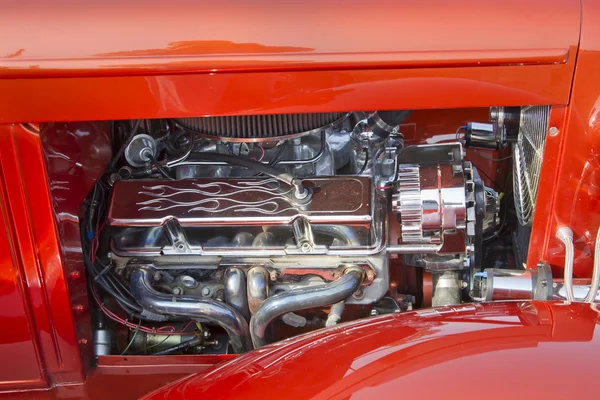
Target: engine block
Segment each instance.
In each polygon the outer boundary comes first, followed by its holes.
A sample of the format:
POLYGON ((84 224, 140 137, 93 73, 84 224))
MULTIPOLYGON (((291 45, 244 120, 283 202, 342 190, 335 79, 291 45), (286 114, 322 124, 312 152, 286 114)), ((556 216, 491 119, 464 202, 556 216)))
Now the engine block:
POLYGON ((488 196, 475 168, 465 160, 461 142, 405 147, 395 124, 408 113, 396 112, 347 124, 352 129, 326 130, 258 142, 232 141, 178 130, 165 135, 162 143, 145 133, 133 137, 123 152, 130 163, 111 176, 103 242, 109 267, 99 265, 96 275, 111 269, 111 287, 129 286, 136 313, 150 321, 159 322, 191 318, 218 325, 228 333, 230 343, 237 352, 249 349, 248 327, 255 347, 269 342, 266 326, 277 319, 291 327, 305 326, 312 314, 320 325, 335 324, 346 304, 363 313, 395 312, 412 307, 416 297, 397 293, 391 283, 390 259, 394 256, 396 265, 421 267, 438 276, 433 303, 443 305, 459 303, 463 284, 460 277, 479 265, 484 222, 493 227, 497 212, 492 191, 488 196), (384 124, 381 116, 395 121, 394 125, 384 124), (390 232, 399 232, 397 240, 390 240, 390 232), (157 155, 164 150, 167 156, 159 161, 157 155))

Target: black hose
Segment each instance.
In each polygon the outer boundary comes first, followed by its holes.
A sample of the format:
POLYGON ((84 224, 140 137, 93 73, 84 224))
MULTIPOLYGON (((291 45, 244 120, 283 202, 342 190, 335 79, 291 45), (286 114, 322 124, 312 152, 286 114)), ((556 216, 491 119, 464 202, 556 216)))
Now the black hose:
POLYGON ((257 172, 273 178, 293 187, 294 191, 293 195, 296 200, 310 200, 309 192, 303 185, 302 180, 291 174, 270 165, 248 159, 243 157, 226 154, 205 152, 200 152, 194 153, 186 160, 192 162, 195 160, 214 162, 223 162, 229 164, 234 165, 253 170, 257 172))
MULTIPOLYGON (((120 306, 124 306, 128 307, 123 309, 129 314, 133 312, 138 312, 140 313, 144 310, 140 306, 136 304, 127 298, 125 294, 116 289, 116 285, 115 280, 107 279, 108 277, 112 277, 112 275, 108 275, 97 280, 92 279, 92 283, 99 286, 107 293, 119 301, 120 306)), ((84 253, 84 264, 86 267, 86 269, 92 278, 96 278, 97 274, 93 265, 89 259, 86 253, 84 253)))
MULTIPOLYGON (((116 292, 107 282, 110 282, 114 284, 114 282, 110 281, 105 281, 104 279, 100 279, 94 282, 92 282, 99 286, 107 293, 116 299, 128 314, 135 312, 141 313, 144 310, 138 305, 126 298, 121 294, 116 292)), ((90 272, 89 265, 88 267, 88 272, 90 272)), ((95 275, 91 274, 92 278, 95 275)))
POLYGON ((287 147, 288 142, 286 140, 284 143, 280 145, 278 150, 277 151, 277 152, 272 159, 268 164, 272 166, 276 165, 280 162, 283 155, 284 151, 287 147))
POLYGON ((362 166, 360 172, 359 170, 358 175, 362 175, 366 169, 367 166, 369 161, 369 151, 368 149, 364 149, 365 156, 365 160, 362 166))
MULTIPOLYGON (((118 279, 113 275, 108 273, 108 266, 103 264, 101 260, 97 259, 93 264, 90 255, 91 238, 88 237, 88 233, 85 228, 93 225, 92 215, 96 215, 98 219, 102 216, 104 208, 102 193, 99 199, 96 198, 99 192, 104 192, 104 190, 94 190, 88 211, 84 216, 80 224, 80 230, 82 250, 84 265, 90 277, 92 278, 90 283, 97 285, 110 295, 115 298, 127 314, 141 313, 144 310, 136 303, 127 287, 118 279)), ((96 184, 101 186, 101 183, 96 184)))
POLYGON ((168 138, 165 142, 165 146, 168 154, 178 156, 184 154, 186 146, 193 146, 194 139, 193 135, 189 132, 184 130, 175 130, 168 138))
POLYGON ((377 114, 383 121, 392 126, 397 126, 401 124, 412 112, 412 110, 398 110, 396 111, 378 111, 377 114))
POLYGON ((149 157, 153 166, 159 171, 162 176, 170 180, 174 180, 175 179, 171 176, 169 174, 160 164, 154 156, 155 155, 149 154, 149 157))
POLYGON ((393 111, 378 111, 369 117, 367 122, 373 133, 382 138, 387 138, 412 112, 412 110, 395 110, 393 111))
POLYGON ((194 347, 201 345, 203 342, 203 337, 197 336, 192 339, 181 343, 163 350, 152 353, 152 355, 167 355, 172 354, 194 347))
POLYGON ((297 178, 293 175, 272 166, 258 162, 239 156, 218 153, 201 152, 197 153, 193 153, 186 161, 200 160, 204 161, 223 162, 234 165, 253 170, 281 181, 289 185, 293 185, 293 180, 297 178))
POLYGON ((134 311, 140 312, 143 310, 136 304, 128 299, 128 295, 131 299, 131 294, 127 288, 122 283, 111 274, 101 276, 97 270, 95 265, 91 263, 87 250, 84 249, 84 264, 88 272, 92 278, 92 282, 97 284, 108 293, 117 299, 121 300, 125 304, 134 311))
POLYGON ((130 134, 125 142, 119 149, 117 153, 113 158, 109 164, 108 169, 109 170, 113 170, 115 167, 118 161, 122 156, 124 152, 127 145, 136 134, 139 128, 141 121, 142 120, 136 120, 130 134))
POLYGON ((154 166, 148 165, 137 169, 131 170, 130 177, 136 179, 141 179, 150 177, 155 171, 156 167, 154 166))

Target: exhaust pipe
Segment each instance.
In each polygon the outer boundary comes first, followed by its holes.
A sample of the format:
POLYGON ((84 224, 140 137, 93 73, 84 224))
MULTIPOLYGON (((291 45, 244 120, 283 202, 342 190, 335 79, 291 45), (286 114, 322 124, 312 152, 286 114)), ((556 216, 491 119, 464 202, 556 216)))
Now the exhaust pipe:
POLYGON ((266 329, 273 320, 282 315, 291 312, 312 308, 327 306, 344 300, 351 296, 361 285, 365 277, 365 273, 362 268, 355 266, 351 266, 346 268, 342 276, 333 282, 311 288, 302 288, 280 293, 270 297, 264 300, 251 319, 250 326, 252 341, 255 347, 258 348, 267 344, 265 336, 266 329))
POLYGON ((151 279, 149 270, 138 268, 133 271, 130 278, 131 292, 138 303, 146 310, 152 313, 163 315, 185 316, 196 320, 207 321, 221 326, 228 334, 233 348, 236 353, 242 353, 252 349, 248 326, 242 315, 231 306, 225 303, 210 299, 171 295, 158 292, 151 285, 151 279))
POLYGON ((224 274, 224 280, 225 302, 237 310, 244 317, 246 321, 250 321, 250 313, 248 307, 248 300, 246 292, 247 290, 246 275, 240 268, 228 268, 224 274))
POLYGON ((254 315, 262 303, 269 295, 269 277, 266 268, 262 266, 257 266, 250 269, 247 274, 247 297, 249 309, 251 314, 254 315))

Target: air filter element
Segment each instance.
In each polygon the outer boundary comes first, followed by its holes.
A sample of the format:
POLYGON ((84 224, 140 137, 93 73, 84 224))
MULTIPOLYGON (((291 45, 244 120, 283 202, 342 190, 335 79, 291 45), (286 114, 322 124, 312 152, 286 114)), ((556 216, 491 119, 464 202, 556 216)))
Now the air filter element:
POLYGON ((307 113, 303 114, 282 114, 211 117, 185 118, 175 119, 176 123, 187 129, 209 136, 232 141, 263 141, 300 136, 322 130, 343 119, 348 113, 307 113))

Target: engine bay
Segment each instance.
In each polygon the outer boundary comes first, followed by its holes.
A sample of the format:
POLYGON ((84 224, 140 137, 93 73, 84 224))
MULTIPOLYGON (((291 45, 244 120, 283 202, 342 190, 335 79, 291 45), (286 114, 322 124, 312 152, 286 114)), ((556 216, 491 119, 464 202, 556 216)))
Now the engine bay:
MULTIPOLYGON (((301 114, 291 114, 110 121, 107 137, 111 155, 79 211, 81 243, 88 281, 95 355, 128 354, 208 354, 241 353, 299 334, 361 318, 416 309, 498 299, 512 289, 497 278, 493 287, 490 276, 513 275, 524 267, 550 106, 454 110, 410 110, 301 114)), ((525 287, 525 295, 534 298, 535 287, 525 287)), ((45 150, 54 151, 48 135, 45 150)), ((59 123, 47 125, 46 129, 58 129, 59 123)))

